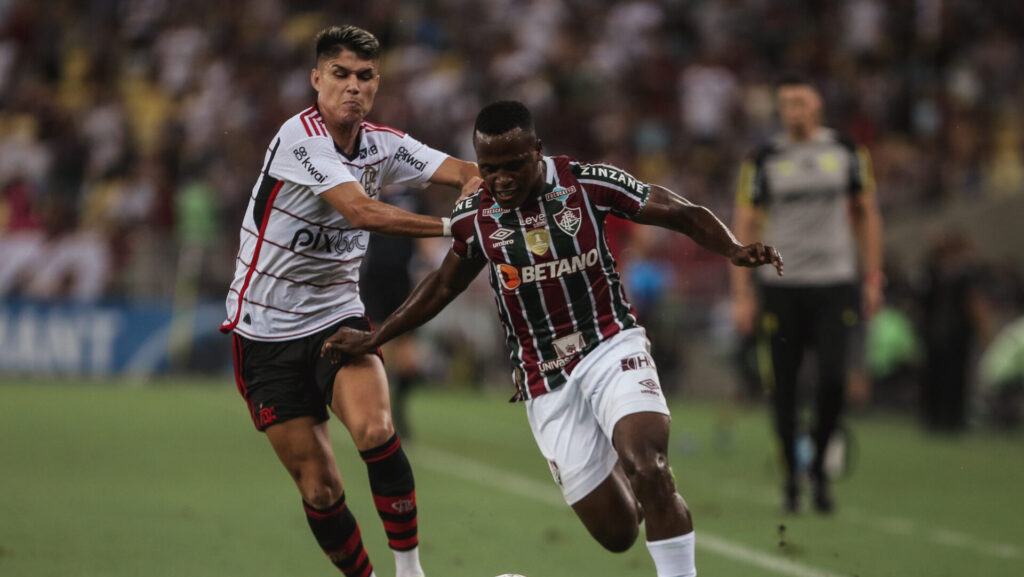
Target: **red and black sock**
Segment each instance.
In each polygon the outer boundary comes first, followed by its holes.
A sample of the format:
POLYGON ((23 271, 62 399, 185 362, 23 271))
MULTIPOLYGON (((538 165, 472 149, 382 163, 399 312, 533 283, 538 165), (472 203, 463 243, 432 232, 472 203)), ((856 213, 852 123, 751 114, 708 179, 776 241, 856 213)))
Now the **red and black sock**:
POLYGON ((338 501, 326 509, 318 509, 303 501, 305 511, 309 525, 317 541, 334 565, 339 568, 346 577, 368 577, 374 570, 362 542, 360 530, 355 518, 345 504, 345 496, 343 492, 338 501))
POLYGON ((400 439, 397 433, 379 447, 360 452, 368 471, 370 486, 378 513, 383 523, 387 536, 389 545, 393 550, 406 551, 418 546, 418 525, 414 478, 409 462, 402 448, 400 439))

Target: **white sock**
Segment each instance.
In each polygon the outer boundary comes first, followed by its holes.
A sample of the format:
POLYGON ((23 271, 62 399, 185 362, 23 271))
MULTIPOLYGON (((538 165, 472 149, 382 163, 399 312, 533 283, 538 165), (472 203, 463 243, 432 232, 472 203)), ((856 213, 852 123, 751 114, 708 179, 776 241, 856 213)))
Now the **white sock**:
POLYGON ((680 536, 658 541, 648 541, 646 544, 655 565, 657 577, 696 577, 697 573, 695 566, 695 533, 691 532, 680 536))
POLYGON ((393 550, 395 561, 396 573, 396 577, 424 577, 424 573, 419 560, 419 551, 418 546, 410 550, 404 551, 393 550))

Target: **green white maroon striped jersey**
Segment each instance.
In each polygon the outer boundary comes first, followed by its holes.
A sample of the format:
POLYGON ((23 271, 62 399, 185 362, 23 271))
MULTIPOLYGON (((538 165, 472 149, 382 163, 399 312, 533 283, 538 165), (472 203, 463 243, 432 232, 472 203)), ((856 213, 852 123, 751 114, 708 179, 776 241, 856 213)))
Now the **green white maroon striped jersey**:
POLYGON ((543 192, 515 209, 501 209, 486 186, 457 205, 452 215, 453 249, 459 257, 485 259, 489 262, 490 281, 505 331, 518 392, 516 399, 533 398, 563 385, 578 362, 601 342, 622 330, 638 326, 635 310, 628 301, 605 236, 604 221, 609 213, 625 218, 635 217, 646 204, 651 187, 618 168, 603 164, 581 164, 569 157, 544 157, 548 178, 543 192))

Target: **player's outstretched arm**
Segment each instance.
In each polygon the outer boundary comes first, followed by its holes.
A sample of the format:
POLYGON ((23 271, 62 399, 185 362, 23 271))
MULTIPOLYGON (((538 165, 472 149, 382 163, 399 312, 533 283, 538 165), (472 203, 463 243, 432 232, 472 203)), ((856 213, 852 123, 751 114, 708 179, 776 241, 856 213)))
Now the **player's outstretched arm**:
POLYGON ((445 235, 447 231, 443 220, 437 217, 415 214, 370 198, 358 182, 346 182, 324 192, 321 196, 355 228, 392 236, 409 237, 436 237, 445 235))
POLYGON ((690 237, 702 247, 727 257, 735 266, 754 267, 769 264, 775 267, 779 275, 783 275, 783 264, 782 257, 775 248, 758 242, 747 245, 741 244, 729 229, 707 208, 692 203, 671 191, 658 185, 651 185, 650 195, 644 208, 634 220, 639 223, 659 226, 679 232, 690 237))
POLYGON ((486 263, 482 260, 460 258, 450 250, 440 267, 426 276, 415 288, 403 304, 382 323, 378 330, 372 333, 346 328, 342 328, 326 340, 322 348, 321 355, 331 358, 341 354, 356 355, 370 352, 392 339, 427 322, 435 316, 468 287, 486 263))

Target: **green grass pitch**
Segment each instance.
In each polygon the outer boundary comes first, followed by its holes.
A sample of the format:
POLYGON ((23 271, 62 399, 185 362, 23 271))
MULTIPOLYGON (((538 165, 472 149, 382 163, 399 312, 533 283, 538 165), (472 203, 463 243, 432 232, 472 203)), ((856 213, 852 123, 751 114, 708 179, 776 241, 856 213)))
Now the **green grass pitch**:
MULTIPOLYGON (((0 573, 4 577, 338 575, 315 546, 302 515, 298 494, 264 438, 254 431, 232 383, 219 382, 141 386, 49 383, 0 384, 0 573)), ((697 528, 698 566, 701 576, 880 577, 1018 576, 1024 566, 1024 436, 976 432, 959 439, 931 438, 906 418, 858 417, 850 419, 860 449, 854 472, 835 486, 840 510, 831 517, 780 514, 768 417, 764 410, 680 399, 671 403, 674 416, 671 460, 680 491, 691 506, 697 528)), ((504 403, 505 396, 468 391, 427 389, 414 395, 411 414, 417 436, 406 445, 417 479, 423 563, 430 577, 489 577, 510 572, 533 577, 652 576, 655 570, 641 541, 621 556, 602 551, 564 504, 530 436, 522 406, 504 403)), ((379 577, 393 575, 393 562, 369 497, 365 470, 342 427, 333 419, 332 434, 348 496, 379 577)))

